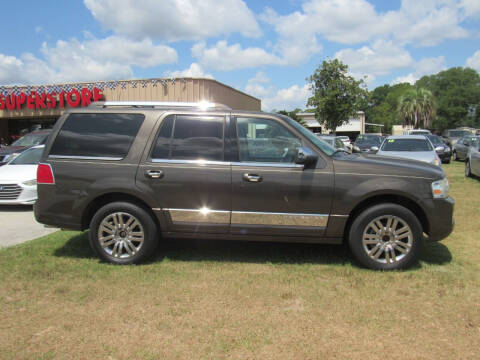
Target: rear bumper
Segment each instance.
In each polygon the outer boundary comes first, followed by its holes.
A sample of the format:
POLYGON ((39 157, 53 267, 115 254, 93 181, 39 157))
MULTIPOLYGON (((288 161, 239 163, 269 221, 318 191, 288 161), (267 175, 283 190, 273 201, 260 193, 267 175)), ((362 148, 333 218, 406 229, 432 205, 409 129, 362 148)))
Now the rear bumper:
POLYGON ((426 203, 427 207, 426 211, 429 224, 429 241, 439 241, 449 236, 453 230, 454 226, 454 220, 453 215, 455 202, 453 198, 449 197, 445 199, 432 199, 426 203))

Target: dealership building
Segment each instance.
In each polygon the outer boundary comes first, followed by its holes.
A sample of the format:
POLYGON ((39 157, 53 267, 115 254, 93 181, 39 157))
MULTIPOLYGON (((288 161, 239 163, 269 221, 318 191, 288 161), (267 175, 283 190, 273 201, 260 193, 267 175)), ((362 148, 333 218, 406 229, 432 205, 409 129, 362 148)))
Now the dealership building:
POLYGON ((261 110, 261 100, 212 79, 198 78, 157 78, 149 79, 77 83, 30 86, 0 86, 0 139, 10 141, 30 130, 37 128, 50 128, 67 108, 85 107, 95 101, 155 101, 178 102, 194 102, 205 101, 225 104, 233 109, 259 111, 261 110))

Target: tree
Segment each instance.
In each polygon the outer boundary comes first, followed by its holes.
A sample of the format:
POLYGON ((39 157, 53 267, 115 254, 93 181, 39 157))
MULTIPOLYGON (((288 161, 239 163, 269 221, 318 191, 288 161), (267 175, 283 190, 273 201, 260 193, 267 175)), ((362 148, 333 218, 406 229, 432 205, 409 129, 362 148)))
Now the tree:
POLYGON ((480 75, 472 68, 454 67, 434 75, 424 76, 416 82, 416 86, 425 88, 431 91, 436 100, 437 108, 436 115, 432 123, 434 128, 441 130, 469 125, 476 127, 480 127, 480 75))
POLYGON ((383 133, 391 133, 393 125, 397 125, 402 123, 402 119, 397 110, 400 97, 408 90, 414 88, 410 83, 399 83, 401 84, 389 85, 387 84, 376 88, 370 92, 368 105, 365 109, 366 122, 384 125, 382 129, 383 133))
POLYGON ((403 121, 403 126, 411 125, 415 128, 424 127, 430 127, 432 118, 435 113, 435 104, 432 93, 430 91, 423 88, 413 88, 408 90, 400 97, 398 105, 398 111, 403 121))
POLYGON ((314 95, 308 99, 307 105, 315 108, 315 118, 328 129, 335 132, 336 128, 348 122, 349 118, 356 115, 366 103, 368 92, 362 88, 363 80, 357 81, 351 76, 347 75, 348 66, 336 59, 324 61, 307 80, 310 82, 310 88, 314 95))
POLYGON ((297 113, 303 111, 300 109, 296 108, 296 109, 292 111, 280 110, 282 111, 277 111, 278 114, 280 114, 288 116, 292 119, 297 122, 301 125, 305 127, 307 126, 307 123, 301 118, 297 116, 297 113))

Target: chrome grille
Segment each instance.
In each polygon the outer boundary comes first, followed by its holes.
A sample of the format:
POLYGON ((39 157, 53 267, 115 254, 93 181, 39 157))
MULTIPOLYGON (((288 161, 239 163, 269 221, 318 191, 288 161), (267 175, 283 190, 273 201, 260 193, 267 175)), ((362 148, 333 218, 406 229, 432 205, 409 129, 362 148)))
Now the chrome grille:
POLYGON ((0 200, 16 200, 22 191, 21 187, 15 184, 0 184, 0 200))

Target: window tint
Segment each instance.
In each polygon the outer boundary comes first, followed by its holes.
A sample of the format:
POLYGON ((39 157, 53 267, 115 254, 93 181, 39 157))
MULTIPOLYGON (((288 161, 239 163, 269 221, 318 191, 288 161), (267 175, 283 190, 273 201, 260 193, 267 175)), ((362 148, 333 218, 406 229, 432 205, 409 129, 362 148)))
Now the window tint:
POLYGON ((171 144, 171 159, 189 159, 194 160, 198 159, 218 161, 223 161, 223 139, 224 117, 214 117, 177 115, 175 121, 173 138, 171 144))
POLYGON ((140 114, 108 114, 104 113, 92 114, 75 114, 69 115, 56 138, 49 155, 79 156, 98 157, 107 157, 122 158, 126 156, 133 142, 144 119, 144 115, 140 114))
POLYGON ((237 129, 240 161, 251 162, 280 162, 293 163, 298 153, 298 148, 302 146, 300 139, 279 123, 273 120, 256 118, 237 118, 237 129))
POLYGON ((152 158, 161 159, 169 159, 169 150, 172 133, 175 116, 171 115, 163 120, 155 145, 154 149, 152 153, 152 158))
POLYGON ((382 151, 410 151, 414 152, 419 151, 432 151, 433 149, 429 142, 425 139, 387 139, 384 143, 382 147, 382 151))
POLYGON ((224 155, 223 145, 224 121, 224 117, 218 116, 204 116, 172 115, 164 120, 156 141, 152 154, 152 158, 161 159, 194 160, 203 159, 201 160, 223 161, 224 155))

